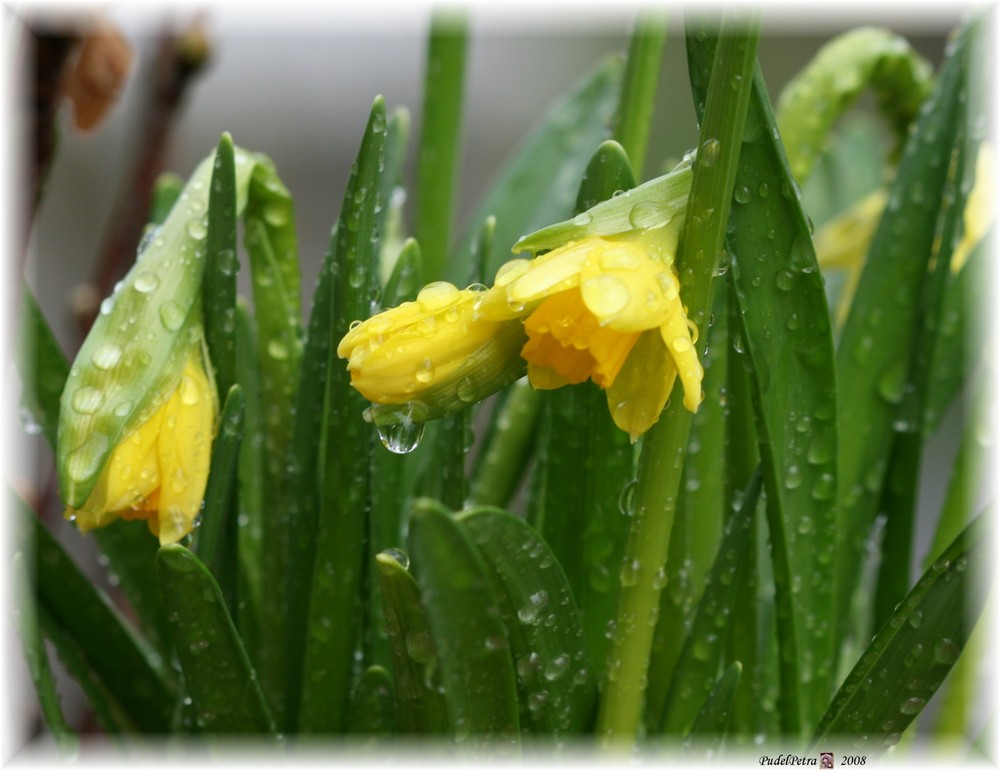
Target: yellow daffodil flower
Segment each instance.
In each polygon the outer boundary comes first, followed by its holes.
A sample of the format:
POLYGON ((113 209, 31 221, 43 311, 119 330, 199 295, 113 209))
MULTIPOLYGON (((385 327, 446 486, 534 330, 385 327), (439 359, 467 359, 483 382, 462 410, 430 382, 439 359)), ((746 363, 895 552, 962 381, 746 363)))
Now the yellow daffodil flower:
POLYGON ((476 316, 475 307, 482 292, 472 288, 461 290, 446 282, 435 282, 423 288, 415 300, 384 311, 352 327, 338 345, 338 356, 347 359, 353 387, 377 406, 372 411, 375 421, 394 422, 393 415, 404 414, 408 420, 420 422, 457 411, 486 397, 523 374, 523 364, 517 360, 516 351, 524 339, 521 324, 506 319, 488 320, 476 316), (404 405, 406 410, 380 409, 378 405, 385 406, 404 405))
POLYGON ((80 509, 67 508, 65 515, 84 532, 109 524, 118 518, 147 520, 150 531, 159 537, 161 544, 175 543, 191 532, 200 508, 208 478, 211 446, 218 409, 215 389, 208 377, 199 352, 191 352, 185 364, 180 379, 159 408, 142 424, 117 444, 84 505, 80 509))
POLYGON ((532 386, 546 390, 590 379, 606 391, 610 413, 617 426, 629 434, 633 442, 656 422, 679 374, 683 387, 685 408, 696 411, 702 399, 701 383, 704 372, 695 349, 698 334, 681 303, 678 280, 672 266, 677 230, 666 228, 611 237, 591 236, 561 246, 533 260, 513 260, 499 269, 494 287, 480 299, 477 310, 480 317, 491 320, 523 317, 528 339, 521 350, 532 386))

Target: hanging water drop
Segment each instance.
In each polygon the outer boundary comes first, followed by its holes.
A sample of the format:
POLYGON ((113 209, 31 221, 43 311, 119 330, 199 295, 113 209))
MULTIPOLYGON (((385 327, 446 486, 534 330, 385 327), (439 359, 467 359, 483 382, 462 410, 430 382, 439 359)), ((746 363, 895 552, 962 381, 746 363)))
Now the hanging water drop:
POLYGON ((377 425, 377 431, 382 444, 391 452, 398 454, 407 454, 415 450, 419 444, 424 432, 424 424, 405 417, 401 422, 390 425, 377 425))

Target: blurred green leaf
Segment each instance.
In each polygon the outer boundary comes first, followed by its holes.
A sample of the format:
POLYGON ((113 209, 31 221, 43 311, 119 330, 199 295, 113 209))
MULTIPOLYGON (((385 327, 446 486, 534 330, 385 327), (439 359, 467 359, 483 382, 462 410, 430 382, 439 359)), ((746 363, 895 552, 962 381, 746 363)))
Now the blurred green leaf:
POLYGON ((170 172, 163 172, 156 180, 153 187, 149 218, 150 224, 159 225, 165 221, 174 205, 180 196, 184 185, 184 180, 177 174, 170 172))
POLYGON ((854 102, 865 89, 870 87, 877 95, 879 107, 891 124, 901 145, 908 128, 930 89, 933 73, 930 64, 913 49, 905 38, 888 30, 874 27, 860 27, 842 34, 827 42, 811 61, 786 85, 778 100, 777 122, 786 150, 790 168, 796 180, 803 184, 825 148, 832 125, 854 102))
POLYGON ((739 592, 743 561, 747 555, 757 502, 761 492, 762 476, 758 471, 752 478, 743 496, 741 507, 733 510, 727 521, 716 559, 707 577, 706 583, 672 679, 667 699, 662 729, 668 733, 686 734, 692 731, 710 695, 725 649, 726 634, 739 592))
POLYGON ((408 556, 397 548, 375 556, 377 578, 381 596, 388 642, 391 651, 395 701, 396 731, 401 734, 446 732, 449 724, 447 706, 444 695, 438 690, 436 680, 440 678, 440 662, 416 581, 401 561, 408 564, 408 556))
MULTIPOLYGON (((379 193, 382 207, 378 221, 378 231, 380 236, 378 257, 379 283, 386 286, 394 272, 406 239, 405 206, 407 198, 404 182, 404 169, 407 158, 407 145, 410 127, 410 114, 404 107, 397 107, 389 114, 384 153, 384 172, 382 176, 379 193)), ((394 306, 391 302, 383 299, 383 307, 394 306)))
POLYGON ((423 250, 425 275, 428 281, 442 280, 451 258, 451 227, 453 214, 458 160, 461 147, 461 125, 468 31, 468 23, 464 12, 452 8, 435 10, 432 14, 424 82, 423 120, 417 182, 417 211, 415 235, 423 250))
POLYGON ((620 97, 614 123, 614 136, 620 142, 639 178, 642 179, 651 120, 654 109, 658 82, 667 30, 667 21, 665 12, 643 11, 637 18, 628 49, 620 97))
POLYGON ((514 383, 501 395, 495 408, 497 416, 490 422, 474 467, 469 499, 472 505, 506 507, 510 501, 532 457, 532 450, 536 435, 542 397, 541 392, 533 389, 525 377, 514 383))
POLYGON ((327 732, 342 729, 346 721, 355 651, 364 637, 365 615, 360 606, 365 571, 370 567, 366 512, 369 497, 373 428, 362 417, 368 402, 350 386, 349 372, 336 354, 336 346, 354 320, 367 318, 380 287, 377 278, 377 216, 381 203, 377 197, 384 165, 386 122, 384 99, 376 97, 346 191, 330 252, 336 269, 331 278, 329 345, 317 458, 319 493, 313 574, 304 655, 303 686, 298 725, 303 732, 327 732))
POLYGON ((351 705, 347 729, 349 733, 358 733, 371 736, 390 735, 395 725, 393 682, 387 670, 380 666, 371 666, 364 671, 357 683, 351 697, 351 705))
POLYGON ((813 739, 814 745, 827 738, 838 738, 873 758, 898 741, 901 734, 924 707, 958 659, 985 600, 984 587, 990 584, 992 562, 989 552, 989 509, 974 520, 920 579, 875 637, 839 690, 817 728, 813 739))
POLYGON ((462 528, 443 507, 431 500, 419 499, 414 503, 409 532, 409 547, 429 626, 438 654, 450 723, 455 743, 475 753, 502 756, 518 755, 520 750, 518 706, 514 665, 494 586, 483 558, 462 528))
POLYGON ((16 353, 17 368, 21 379, 21 401, 22 419, 29 432, 42 433, 51 448, 55 448, 61 396, 69 371, 69 364, 40 309, 29 287, 24 286, 18 324, 18 333, 16 353))
POLYGON ((34 684, 42 714, 53 737, 65 756, 72 756, 79 749, 79 740, 67 723, 61 707, 60 698, 38 623, 35 589, 31 566, 26 564, 25 553, 18 551, 13 558, 15 602, 14 620, 20 639, 29 674, 34 684))
MULTIPOLYGON (((767 499, 778 604, 779 639, 784 647, 782 680, 786 729, 793 733, 816 720, 827 701, 831 684, 833 648, 832 624, 823 618, 831 613, 837 443, 832 334, 822 277, 818 270, 808 224, 800 206, 783 153, 762 76, 758 66, 740 153, 740 170, 736 178, 731 219, 733 229, 727 239, 746 350, 753 367, 752 392, 767 499)), ((694 93, 704 95, 713 51, 711 42, 698 42, 697 35, 688 39, 694 93)))
POLYGON ((950 166, 949 161, 963 110, 962 97, 970 35, 968 29, 954 40, 928 101, 905 148, 884 215, 875 234, 837 350, 838 394, 840 429, 836 580, 837 614, 834 620, 837 639, 844 637, 851 599, 856 589, 864 542, 879 504, 911 362, 920 322, 920 298, 937 235, 939 209, 950 166))
POLYGON ((157 567, 188 695, 195 710, 195 725, 200 731, 224 734, 274 732, 274 725, 254 670, 226 607, 221 591, 208 570, 193 553, 179 545, 166 545, 157 554, 157 567))
POLYGON ((507 629, 506 641, 515 662, 521 709, 521 722, 524 729, 557 741, 586 731, 591 727, 596 705, 596 682, 598 677, 589 658, 579 614, 567 579, 552 551, 533 529, 524 522, 500 510, 480 508, 461 514, 458 519, 482 554, 493 577, 501 614, 507 629))
MULTIPOLYGON (((510 249, 522 234, 566 218, 572 209, 578 183, 595 147, 607 137, 607 126, 615 108, 622 69, 621 58, 613 57, 604 61, 562 100, 551 108, 534 131, 515 152, 473 216, 452 256, 457 257, 469 254, 487 216, 496 216, 495 251, 483 278, 491 279, 498 267, 510 258, 510 249)), ((464 264, 453 261, 446 274, 458 281, 465 275, 464 264)))
POLYGON ((703 706, 697 715, 690 729, 689 737, 706 736, 697 744, 700 749, 713 749, 719 746, 728 732, 728 724, 736 690, 740 680, 742 671, 741 663, 737 661, 728 666, 725 671, 712 688, 703 706))
POLYGON ((19 537, 33 548, 30 558, 36 569, 37 601, 40 615, 44 614, 43 626, 62 656, 75 664, 78 681, 95 704, 107 703, 106 710, 120 726, 124 719, 136 729, 146 732, 168 732, 176 692, 164 662, 132 630, 114 608, 106 595, 85 577, 48 530, 20 499, 9 495, 19 537), (49 623, 57 632, 49 634, 49 623))

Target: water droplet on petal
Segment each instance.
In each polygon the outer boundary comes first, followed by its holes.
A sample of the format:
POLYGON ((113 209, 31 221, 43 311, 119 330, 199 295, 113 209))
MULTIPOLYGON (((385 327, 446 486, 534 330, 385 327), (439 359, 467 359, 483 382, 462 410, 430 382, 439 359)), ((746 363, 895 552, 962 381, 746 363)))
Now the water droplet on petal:
POLYGON ((75 411, 81 414, 90 415, 96 413, 104 401, 104 396, 102 392, 92 387, 83 387, 76 391, 72 398, 72 405, 75 411))
POLYGON ((418 382, 423 384, 427 384, 433 381, 435 374, 435 367, 433 362, 428 358, 424 358, 417 366, 415 375, 418 382))
POLYGON ((186 227, 186 231, 189 237, 197 241, 199 241, 205 238, 207 234, 207 228, 203 222, 199 220, 191 220, 186 227))
POLYGON ((100 345, 92 356, 92 363, 99 369, 106 371, 111 369, 118 363, 122 355, 122 349, 116 345, 109 343, 100 345))
POLYGON ((151 293, 158 288, 160 281, 156 274, 147 271, 139 274, 136 279, 133 285, 136 291, 145 294, 151 293))
POLYGON ((398 548, 389 548, 381 552, 385 555, 388 556, 398 563, 403 569, 409 569, 409 558, 406 552, 398 548))
POLYGON ((169 299, 161 305, 159 311, 159 315, 161 322, 166 330, 171 331, 177 331, 183 325, 185 318, 185 313, 182 307, 177 303, 169 299))

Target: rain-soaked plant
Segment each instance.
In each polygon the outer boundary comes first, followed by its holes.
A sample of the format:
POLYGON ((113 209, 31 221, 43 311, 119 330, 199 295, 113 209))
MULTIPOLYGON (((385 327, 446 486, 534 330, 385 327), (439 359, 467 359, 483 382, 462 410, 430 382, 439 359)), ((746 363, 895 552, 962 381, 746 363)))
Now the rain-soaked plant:
POLYGON ((160 184, 134 265, 103 304, 72 364, 62 354, 28 289, 24 291, 17 362, 24 415, 52 446, 65 517, 95 537, 129 612, 80 571, 36 511, 15 498, 17 619, 43 716, 59 745, 77 747, 79 729, 64 718, 48 656, 53 650, 84 691, 98 723, 128 752, 167 734, 202 741, 238 733, 256 736, 281 756, 335 737, 345 749, 397 751, 422 740, 446 754, 565 756, 580 751, 750 755, 837 753, 857 765, 918 740, 978 739, 975 684, 984 646, 981 617, 990 581, 988 498, 981 493, 992 363, 980 319, 996 171, 985 127, 985 19, 977 15, 952 35, 936 72, 898 34, 862 28, 831 39, 772 105, 757 63, 759 18, 733 10, 716 19, 687 20, 684 39, 699 140, 653 179, 642 178, 667 26, 659 15, 640 18, 625 57, 604 61, 549 112, 504 169, 463 234, 450 232, 468 29, 463 18, 436 17, 431 29, 413 238, 402 212, 408 114, 375 98, 310 306, 303 315, 293 201, 272 161, 225 136, 185 184, 160 184), (943 462, 953 469, 941 509, 920 511, 935 529, 931 547, 919 550, 914 537, 922 479, 943 462), (929 441, 958 404, 969 414, 954 460, 925 456, 929 441), (874 93, 881 122, 840 120, 864 91, 874 93), (252 279, 252 308, 236 291, 241 247, 252 279))

